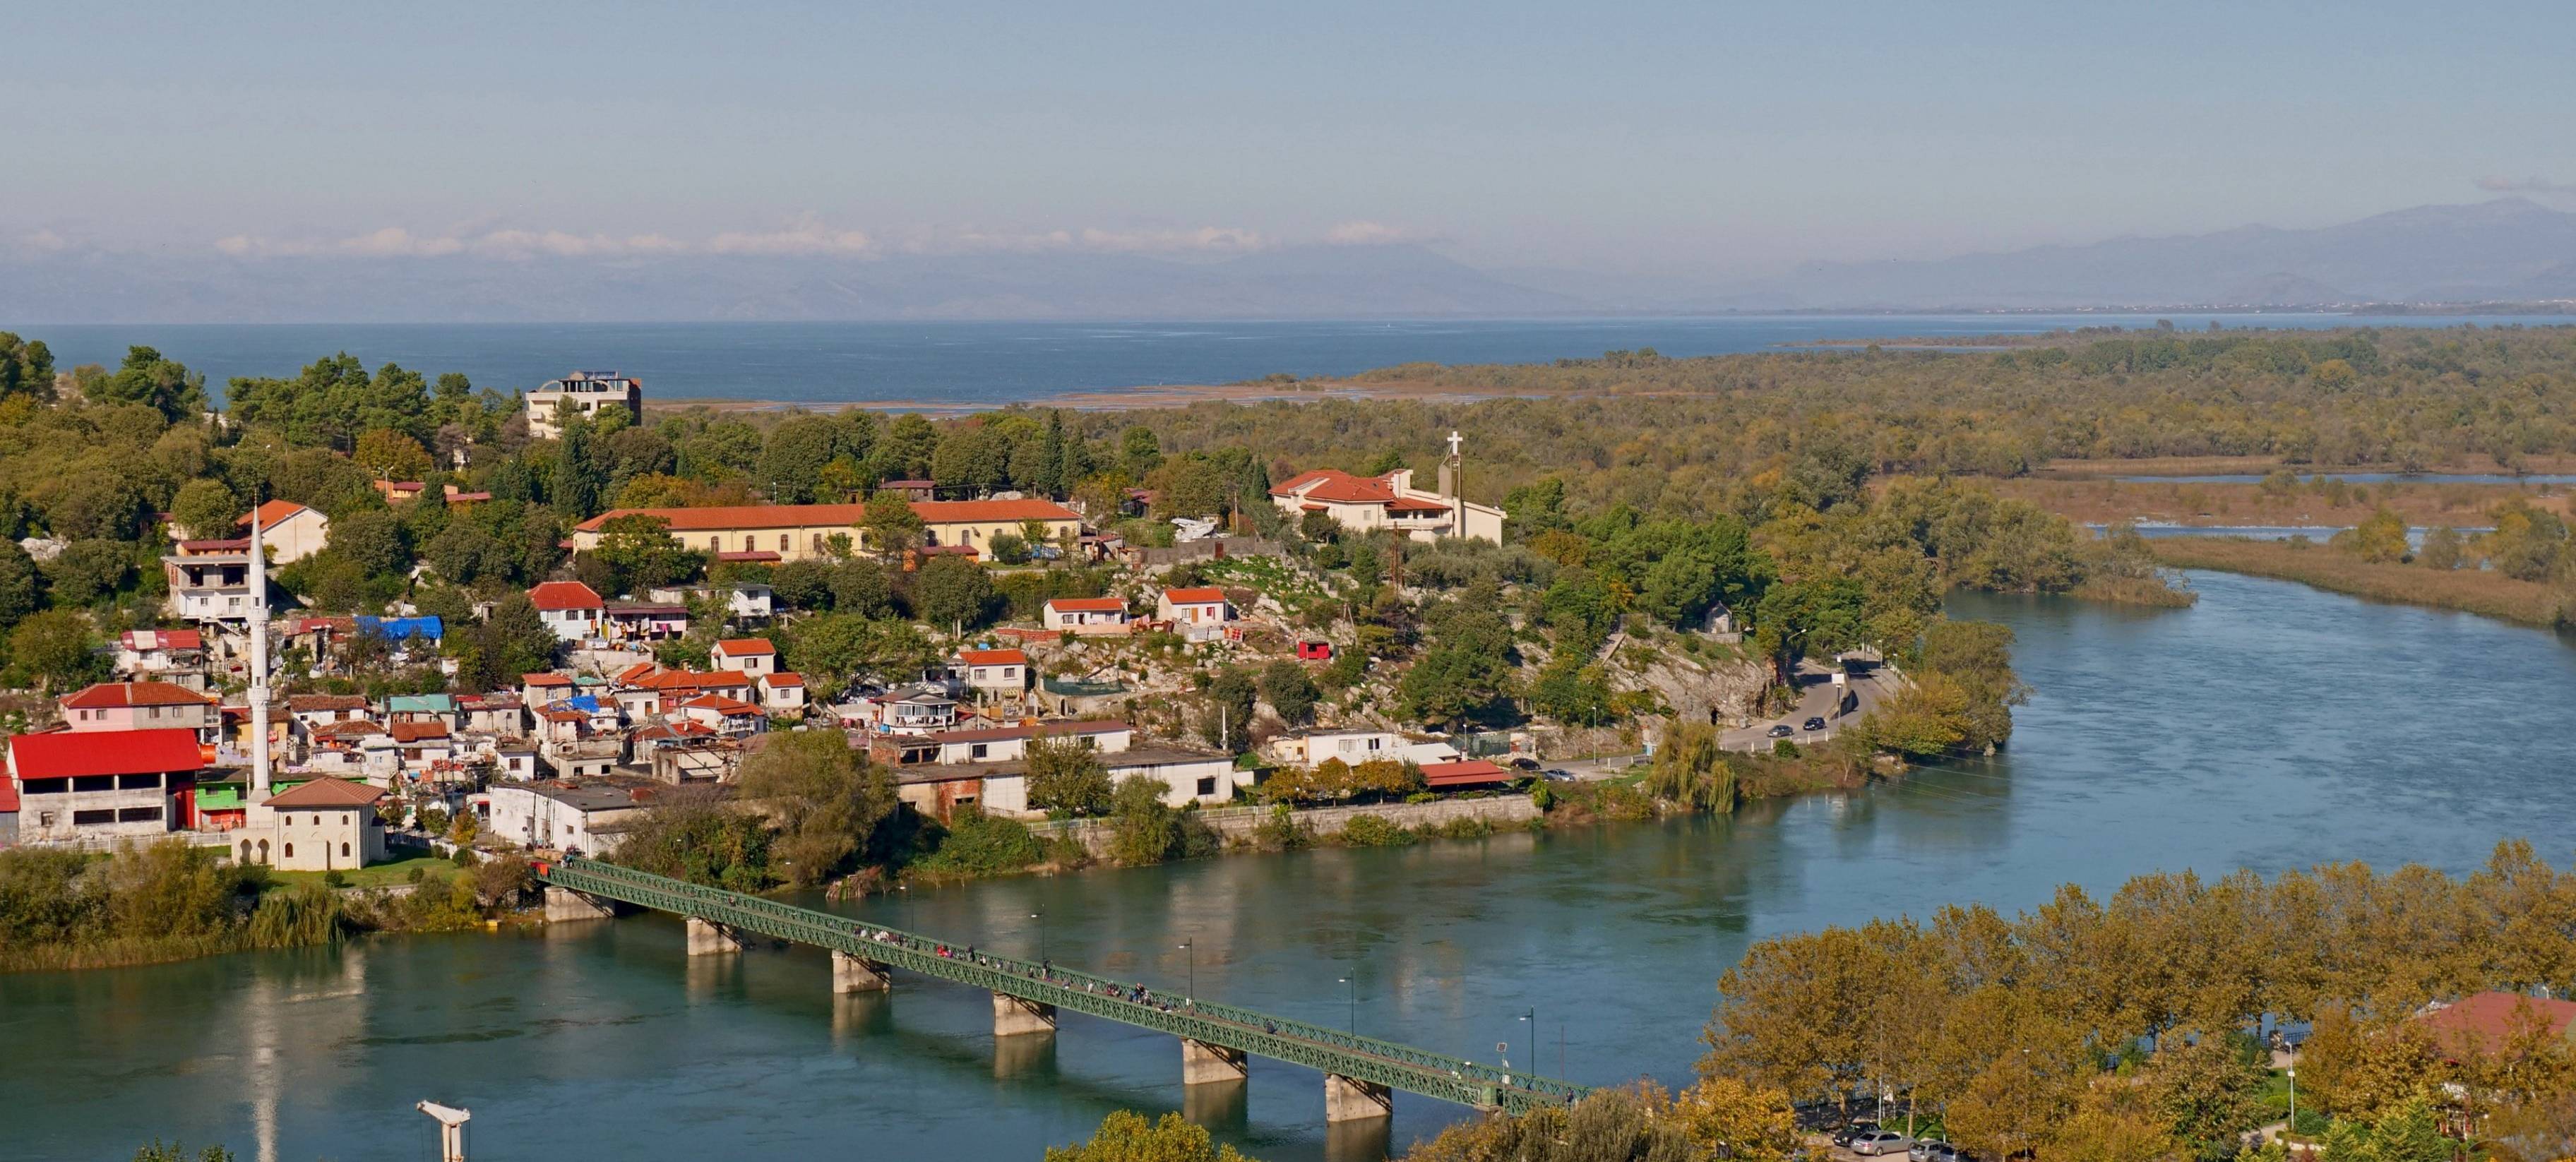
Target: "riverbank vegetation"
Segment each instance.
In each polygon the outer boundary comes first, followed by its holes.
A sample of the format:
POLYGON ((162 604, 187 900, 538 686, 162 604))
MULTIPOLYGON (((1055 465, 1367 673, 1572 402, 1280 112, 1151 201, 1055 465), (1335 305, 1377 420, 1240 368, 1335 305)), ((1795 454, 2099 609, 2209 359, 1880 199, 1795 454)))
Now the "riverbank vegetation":
POLYGON ((2385 506, 2320 544, 2305 537, 2282 539, 2175 537, 2153 543, 2157 560, 2170 567, 2222 570, 2297 581, 2319 588, 2376 599, 2453 609, 2539 626, 2576 627, 2576 544, 2562 515, 2515 498, 2486 511, 2487 530, 2465 534, 2444 525, 2427 530, 2420 545, 2411 543, 2405 519, 2385 506))
POLYGON ((2288 1020, 2315 1024, 2299 1063, 2300 1111, 2319 1115, 2327 1142, 2402 1141, 2436 1114, 2470 1123, 2497 1157, 2558 1158, 2564 1137, 2532 1154, 2511 1138, 2576 1119, 2576 1051, 2541 1024, 2489 1040, 2440 1039, 2415 1017, 2426 1004, 2491 989, 2550 995, 2576 986, 2576 927, 2546 919, 2576 914, 2576 878, 2539 861, 2528 843, 2511 842, 2475 874, 2457 878, 2414 865, 2384 874, 2358 864, 2328 865, 2267 880, 2247 871, 2209 882, 2187 873, 2135 877, 2103 901, 2070 884, 2039 909, 2009 918, 1980 905, 1763 940, 1722 977, 1702 1070, 1774 1087, 1798 1101, 1844 1102, 1878 1084, 1892 1088, 1912 1111, 1938 1117, 1952 1140, 1991 1158, 2034 1148, 2044 1157, 2224 1160, 2238 1153, 2237 1135, 2278 1117, 2262 1057, 2245 1033, 2288 1020))
POLYGON ((405 890, 343 891, 322 882, 276 883, 264 867, 232 865, 215 852, 174 839, 102 853, 36 848, 0 849, 0 972, 145 964, 235 951, 325 944, 372 931, 461 931, 513 906, 534 884, 523 861, 496 858, 409 879, 405 890))

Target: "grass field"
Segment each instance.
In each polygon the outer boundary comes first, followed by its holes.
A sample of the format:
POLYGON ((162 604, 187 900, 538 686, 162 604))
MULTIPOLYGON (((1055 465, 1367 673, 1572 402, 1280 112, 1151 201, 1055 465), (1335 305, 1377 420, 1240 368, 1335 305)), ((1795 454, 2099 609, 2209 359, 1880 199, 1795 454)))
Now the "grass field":
MULTIPOLYGON (((367 888, 395 886, 411 882, 409 873, 418 868, 425 879, 441 877, 457 870, 454 864, 446 859, 434 856, 417 856, 370 865, 359 869, 343 871, 344 886, 367 888)), ((323 883, 327 873, 318 872, 274 871, 269 875, 272 881, 280 884, 323 883)))

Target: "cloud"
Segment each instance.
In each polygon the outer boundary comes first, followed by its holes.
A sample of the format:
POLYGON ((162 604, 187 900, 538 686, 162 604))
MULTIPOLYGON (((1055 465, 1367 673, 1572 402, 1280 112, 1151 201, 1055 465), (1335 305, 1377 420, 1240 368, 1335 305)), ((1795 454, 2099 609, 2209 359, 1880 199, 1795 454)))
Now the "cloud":
MULTIPOLYGON (((234 257, 441 258, 460 255, 514 261, 547 258, 601 258, 693 254, 728 256, 870 256, 892 249, 915 253, 1043 252, 1169 254, 1241 254, 1270 248, 1278 243, 1254 228, 1215 225, 1161 229, 1117 229, 1094 227, 1032 231, 932 228, 909 231, 892 247, 869 232, 826 224, 809 214, 772 229, 722 231, 694 241, 657 233, 620 236, 605 233, 503 228, 487 221, 425 234, 394 226, 342 238, 280 238, 237 233, 214 241, 215 250, 234 257)), ((1332 242, 1355 244, 1394 241, 1403 233, 1375 223, 1354 222, 1333 228, 1332 242)))
POLYGON ((1330 228, 1325 235, 1326 242, 1336 245, 1382 245, 1408 240, 1411 234, 1402 228, 1372 221, 1359 220, 1340 223, 1330 228))
POLYGON ((873 240, 861 231, 827 227, 810 215, 793 222, 784 229, 761 232, 723 232, 708 239, 702 248, 708 253, 752 255, 853 255, 867 253, 874 245, 873 240))
POLYGON ((2576 183, 2553 182, 2536 176, 2522 179, 2515 179, 2492 175, 2478 178, 2475 184, 2480 189, 2489 192, 2531 194, 2552 197, 2576 197, 2576 183))
POLYGON ((910 253, 1066 252, 1073 253, 1245 253, 1268 248, 1274 243, 1256 230, 1241 227, 1203 226, 1190 228, 1126 230, 1093 227, 1034 231, 998 231, 974 227, 925 229, 907 232, 899 248, 910 253))
POLYGON ((596 233, 585 235, 556 231, 492 230, 473 238, 467 247, 477 254, 508 258, 523 258, 541 255, 560 257, 609 257, 686 252, 686 244, 659 234, 638 235, 618 238, 596 233))
POLYGON ((40 229, 21 235, 18 240, 21 245, 31 250, 49 252, 58 252, 72 248, 74 244, 71 240, 51 229, 40 229))

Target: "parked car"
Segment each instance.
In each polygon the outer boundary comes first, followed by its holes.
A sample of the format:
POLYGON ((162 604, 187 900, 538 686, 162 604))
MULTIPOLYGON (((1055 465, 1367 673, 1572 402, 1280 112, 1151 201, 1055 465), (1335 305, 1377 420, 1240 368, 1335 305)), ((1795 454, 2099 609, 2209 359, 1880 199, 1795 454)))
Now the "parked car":
POLYGON ((1543 776, 1547 781, 1556 782, 1569 782, 1576 781, 1576 776, 1569 771, 1561 769, 1549 769, 1543 772, 1543 776))
POLYGON ((1917 1139, 1907 1151, 1908 1162, 1931 1162, 1934 1150, 1939 1147, 1945 1147, 1947 1143, 1937 1139, 1917 1139))
POLYGON ((1810 732, 1822 731, 1826 729, 1826 720, 1821 717, 1808 717, 1803 724, 1803 729, 1810 732))
POLYGON ((1779 738, 1789 737, 1796 732, 1786 724, 1776 724, 1767 731, 1768 737, 1779 738))
MULTIPOLYGON (((1936 1141, 1929 1144, 1922 1157, 1922 1162, 1966 1162, 1968 1156, 1950 1143, 1942 1141, 1936 1141)), ((1915 1156, 1909 1150, 1909 1158, 1915 1156)))
POLYGON ((1847 1124, 1833 1134, 1831 1140, 1836 1147, 1849 1147, 1860 1137, 1877 1132, 1879 1128, 1876 1122, 1868 1120, 1858 1120, 1847 1124))
POLYGON ((1855 1139, 1850 1147, 1856 1154, 1875 1157, 1906 1153, 1912 1147, 1912 1140, 1903 1134, 1892 1130, 1881 1129, 1855 1139))

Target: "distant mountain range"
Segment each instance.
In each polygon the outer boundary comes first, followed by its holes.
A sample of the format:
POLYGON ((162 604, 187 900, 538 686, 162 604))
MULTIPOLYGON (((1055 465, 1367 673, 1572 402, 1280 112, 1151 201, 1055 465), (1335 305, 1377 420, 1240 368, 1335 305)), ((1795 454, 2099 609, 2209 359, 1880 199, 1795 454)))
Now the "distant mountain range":
POLYGON ((809 258, 688 255, 619 258, 243 257, 66 250, 0 251, 0 322, 428 322, 993 319, 1165 319, 1494 317, 1786 310, 1932 310, 2465 303, 2576 299, 2576 215, 2510 197, 2479 204, 2417 207, 2314 230, 2247 227, 2209 235, 2138 238, 1921 261, 1813 264, 1770 278, 1727 284, 1648 283, 1604 274, 1522 269, 1484 272, 1414 244, 1287 247, 1209 262, 1101 253, 1005 253, 809 258))

